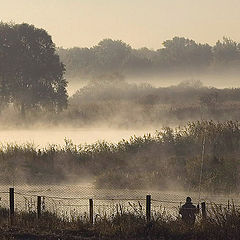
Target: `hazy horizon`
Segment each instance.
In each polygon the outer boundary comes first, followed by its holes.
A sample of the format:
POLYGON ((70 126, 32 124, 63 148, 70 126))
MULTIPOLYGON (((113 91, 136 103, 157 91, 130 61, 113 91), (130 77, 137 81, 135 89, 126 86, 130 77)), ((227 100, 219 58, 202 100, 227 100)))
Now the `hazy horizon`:
POLYGON ((209 1, 176 0, 170 1, 156 0, 148 1, 140 0, 124 1, 97 0, 89 1, 83 0, 79 1, 75 0, 53 0, 49 1, 43 0, 38 0, 32 1, 24 0, 18 1, 14 0, 6 2, 1 0, 0 18, 2 22, 28 23, 47 30, 58 47, 70 48, 75 46, 82 47, 90 47, 96 44, 104 38, 120 39, 136 48, 145 47, 157 49, 162 47, 162 42, 175 36, 183 36, 194 40, 198 42, 213 44, 224 36, 240 41, 240 32, 235 31, 235 26, 240 20, 240 16, 238 12, 240 8, 240 2, 235 0, 225 1, 219 1, 215 0, 209 1))

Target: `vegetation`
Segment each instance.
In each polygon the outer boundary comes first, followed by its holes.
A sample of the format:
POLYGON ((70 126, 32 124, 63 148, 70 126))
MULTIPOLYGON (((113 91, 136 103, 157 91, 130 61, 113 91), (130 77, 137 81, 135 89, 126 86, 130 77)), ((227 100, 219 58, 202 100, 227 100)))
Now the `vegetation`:
POLYGON ((25 111, 30 109, 47 110, 58 112, 67 106, 66 80, 62 77, 65 70, 64 65, 60 62, 59 57, 56 53, 54 44, 51 38, 45 30, 36 28, 32 25, 24 24, 1 23, 0 24, 0 103, 2 108, 11 103, 19 109, 23 116, 25 116, 25 111))
MULTIPOLYGON (((184 82, 178 85, 165 88, 155 88, 148 84, 134 85, 124 81, 124 75, 183 73, 230 71, 239 73, 240 55, 240 44, 227 38, 217 42, 215 46, 200 44, 188 39, 176 37, 163 43, 163 48, 156 51, 147 49, 134 49, 122 41, 104 40, 92 48, 56 49, 51 37, 45 30, 36 28, 32 25, 7 23, 0 22, 0 122, 8 124, 16 119, 15 125, 20 123, 18 114, 14 119, 15 107, 22 115, 22 121, 28 120, 27 124, 47 122, 54 125, 62 123, 77 126, 98 124, 102 122, 119 127, 173 125, 189 121, 185 126, 177 128, 165 127, 153 135, 147 134, 141 137, 135 136, 117 143, 97 142, 90 145, 76 145, 70 140, 65 139, 65 146, 51 145, 42 149, 30 144, 22 145, 10 144, 0 145, 0 184, 9 184, 13 182, 32 184, 59 183, 69 181, 75 182, 84 179, 91 179, 97 188, 162 189, 198 190, 202 156, 204 152, 202 187, 205 191, 216 193, 233 193, 239 191, 240 171, 240 125, 239 121, 240 99, 240 89, 220 89, 204 87, 200 81, 184 82), (65 66, 61 63, 58 53, 67 67, 68 77, 90 78, 92 81, 68 99, 66 90, 67 82, 64 78, 65 66), (206 121, 196 121, 203 118, 206 121)), ((35 213, 17 213, 13 229, 8 227, 7 218, 8 210, 0 208, 0 231, 3 239, 70 239, 92 238, 97 239, 204 239, 237 239, 239 235, 240 211, 234 207, 230 209, 224 209, 214 205, 205 222, 199 218, 194 228, 188 228, 178 218, 162 215, 155 216, 149 224, 143 216, 134 215, 129 212, 115 215, 110 218, 101 217, 92 225, 77 217, 70 221, 45 212, 40 220, 35 220, 35 213)))
POLYGON ((185 124, 188 121, 195 121, 201 119, 219 121, 236 120, 240 120, 239 116, 240 104, 240 89, 220 89, 208 87, 204 87, 200 81, 189 81, 183 82, 176 86, 155 88, 149 84, 130 84, 122 80, 120 84, 115 82, 118 80, 109 82, 94 82, 82 88, 69 98, 69 107, 67 111, 63 112, 62 117, 66 123, 72 123, 79 126, 84 125, 104 124, 110 126, 116 126, 122 128, 139 128, 144 127, 157 128, 162 125, 173 126, 185 124))
POLYGON ((206 44, 200 44, 188 39, 176 37, 163 43, 164 48, 155 51, 147 49, 133 49, 124 42, 105 39, 92 48, 86 49, 75 48, 66 50, 62 49, 56 50, 54 43, 46 31, 27 24, 17 24, 0 22, 0 121, 2 127, 17 126, 24 125, 26 118, 28 127, 32 124, 40 125, 44 123, 51 125, 61 124, 73 126, 98 125, 104 123, 111 126, 124 128, 149 126, 157 128, 161 125, 174 125, 202 119, 218 121, 239 120, 239 89, 221 89, 203 87, 200 81, 184 82, 179 85, 166 88, 156 88, 148 84, 142 84, 136 85, 125 82, 123 76, 128 72, 165 72, 180 71, 189 72, 206 69, 211 69, 238 68, 239 62, 239 44, 227 38, 217 42, 215 46, 211 47, 206 44), (67 97, 66 89, 67 83, 64 77, 65 67, 60 61, 58 54, 67 66, 67 76, 82 76, 89 77, 93 80, 86 86, 82 88, 70 98, 67 97), (19 117, 19 111, 22 115, 22 121, 19 117))
POLYGON ((189 121, 196 121, 200 119, 218 121, 225 121, 229 120, 236 121, 240 120, 240 88, 228 89, 219 89, 211 87, 204 87, 200 81, 191 81, 181 82, 178 86, 162 87, 157 88, 147 84, 131 84, 122 80, 121 84, 114 81, 98 82, 92 82, 79 90, 72 96, 68 99, 68 108, 57 114, 53 112, 45 112, 36 110, 26 111, 26 121, 19 119, 19 113, 11 106, 3 110, 0 115, 1 128, 12 127, 25 127, 29 128, 42 125, 50 127, 54 126, 81 127, 116 127, 122 129, 132 128, 133 129, 158 129, 163 126, 172 126, 183 125, 189 121))
POLYGON ((239 172, 240 126, 239 122, 228 121, 223 123, 210 121, 188 123, 185 127, 174 130, 167 127, 158 132, 153 135, 148 134, 142 137, 133 136, 130 140, 123 140, 116 144, 104 142, 97 142, 91 145, 74 145, 70 140, 66 140, 66 145, 63 147, 52 145, 47 148, 38 150, 34 146, 28 145, 23 146, 11 145, 5 145, 0 148, 0 161, 1 183, 10 183, 14 180, 20 183, 59 183, 62 181, 80 181, 87 178, 94 179, 96 188, 130 188, 134 189, 147 188, 164 190, 171 189, 197 190, 199 185, 201 158, 203 140, 205 137, 205 148, 202 187, 205 191, 214 192, 226 192, 231 193, 239 191, 239 172))
POLYGON ((58 53, 61 59, 67 67, 67 75, 72 78, 91 79, 98 78, 104 75, 105 77, 109 74, 115 74, 127 76, 131 76, 135 75, 139 77, 153 75, 166 76, 175 73, 182 74, 189 77, 193 74, 208 73, 221 73, 225 72, 232 73, 239 73, 240 57, 240 44, 226 37, 219 41, 213 46, 206 44, 197 43, 193 40, 182 37, 174 37, 174 39, 163 41, 163 48, 152 50, 145 47, 138 49, 134 49, 127 44, 119 40, 105 39, 101 41, 97 45, 90 48, 82 48, 76 47, 69 49, 58 48, 58 53))
POLYGON ((41 219, 37 220, 34 213, 20 213, 16 214, 14 226, 8 226, 7 219, 7 210, 3 209, 0 210, 0 219, 1 239, 50 239, 54 240, 60 239, 64 240, 71 239, 140 239, 186 240, 199 240, 203 239, 210 240, 227 240, 238 239, 240 232, 240 211, 233 206, 231 209, 220 208, 213 205, 206 220, 202 220, 200 216, 194 227, 187 227, 178 217, 177 219, 165 214, 159 214, 153 217, 152 221, 147 223, 144 217, 140 215, 136 215, 126 212, 112 216, 111 218, 102 217, 97 219, 93 226, 90 224, 87 219, 83 220, 79 218, 75 218, 70 221, 46 212, 41 219))

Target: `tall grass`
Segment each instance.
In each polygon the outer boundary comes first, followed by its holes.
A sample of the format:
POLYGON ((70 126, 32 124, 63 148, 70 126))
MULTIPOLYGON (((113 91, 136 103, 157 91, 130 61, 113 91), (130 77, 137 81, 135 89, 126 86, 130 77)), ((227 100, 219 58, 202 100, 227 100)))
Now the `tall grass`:
POLYGON ((195 240, 207 239, 212 240, 226 240, 239 239, 240 229, 240 210, 234 207, 227 209, 222 209, 214 205, 209 210, 208 216, 205 220, 200 217, 193 227, 185 225, 180 218, 173 218, 169 215, 160 215, 156 216, 149 222, 141 215, 134 214, 125 212, 117 214, 111 217, 106 217, 96 218, 95 222, 92 226, 87 220, 82 220, 79 218, 75 218, 68 220, 49 213, 44 213, 41 218, 37 220, 34 213, 17 213, 15 217, 14 225, 9 227, 5 209, 0 209, 0 227, 2 234, 7 240, 11 237, 18 239, 83 239, 87 238, 98 239, 141 239, 188 240, 190 239, 195 240))
POLYGON ((156 132, 154 135, 148 134, 141 137, 137 136, 133 136, 128 140, 123 140, 115 144, 103 141, 88 145, 76 145, 70 140, 65 140, 65 146, 51 145, 42 149, 38 149, 34 146, 30 144, 23 145, 9 144, 0 146, 0 168, 1 174, 0 179, 1 183, 21 182, 34 184, 57 183, 68 181, 80 181, 87 178, 94 180, 95 186, 99 188, 131 188, 138 189, 142 188, 161 189, 176 188, 189 189, 193 190, 198 188, 201 160, 202 144, 204 136, 206 140, 204 160, 203 177, 202 181, 203 187, 206 191, 217 192, 237 192, 239 189, 240 170, 239 172, 240 136, 240 123, 231 121, 223 122, 203 121, 201 122, 190 122, 185 127, 174 129, 168 127, 156 132))

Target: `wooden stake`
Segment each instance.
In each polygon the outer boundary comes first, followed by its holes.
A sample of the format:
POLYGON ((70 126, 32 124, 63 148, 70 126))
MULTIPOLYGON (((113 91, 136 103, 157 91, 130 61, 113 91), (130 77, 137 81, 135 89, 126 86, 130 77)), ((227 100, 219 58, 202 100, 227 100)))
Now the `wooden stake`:
POLYGON ((202 215, 203 219, 206 219, 207 214, 206 211, 206 204, 207 203, 203 202, 201 204, 202 211, 202 215))
POLYGON ((151 219, 151 195, 147 195, 146 198, 146 217, 148 223, 151 219))
POLYGON ((93 199, 89 199, 89 213, 90 223, 93 224, 93 199))
POLYGON ((14 219, 14 188, 10 188, 9 190, 9 194, 10 208, 10 212, 9 216, 10 220, 10 225, 13 225, 14 219))
POLYGON ((41 217, 41 196, 37 196, 37 219, 40 219, 41 217))

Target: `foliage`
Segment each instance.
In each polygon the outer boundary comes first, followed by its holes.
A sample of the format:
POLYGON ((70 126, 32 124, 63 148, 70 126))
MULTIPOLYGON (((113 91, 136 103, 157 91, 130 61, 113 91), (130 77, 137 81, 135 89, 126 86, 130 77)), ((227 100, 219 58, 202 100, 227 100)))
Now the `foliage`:
POLYGON ((21 111, 24 116, 25 114, 25 110, 35 108, 41 108, 58 112, 67 106, 66 81, 63 77, 63 74, 65 70, 64 66, 60 61, 58 56, 55 51, 55 46, 50 36, 45 30, 36 28, 32 25, 24 24, 9 24, 1 22, 0 25, 0 87, 1 99, 8 103, 10 102, 15 104, 21 111))
POLYGON ((101 41, 97 45, 90 48, 80 48, 76 47, 69 49, 59 48, 58 52, 62 61, 67 65, 67 75, 71 77, 77 77, 82 79, 87 78, 95 78, 104 73, 116 73, 128 76, 136 75, 140 77, 152 75, 166 76, 174 73, 183 74, 188 76, 193 74, 212 73, 218 74, 220 72, 227 71, 229 72, 234 71, 239 73, 240 55, 240 44, 226 37, 221 41, 217 41, 213 47, 208 44, 198 43, 190 39, 182 37, 175 37, 162 43, 163 47, 156 50, 152 50, 145 47, 139 49, 135 49, 120 40, 105 39, 101 41))
POLYGON ((222 43, 221 41, 217 41, 216 45, 213 48, 213 55, 214 63, 217 67, 222 68, 227 68, 231 67, 236 68, 238 64, 239 66, 240 54, 239 49, 240 45, 236 42, 229 38, 225 37, 224 37, 222 43))
POLYGON ((233 206, 229 209, 222 208, 214 205, 209 210, 208 216, 205 220, 200 217, 197 223, 192 227, 188 227, 178 218, 174 218, 169 215, 159 214, 154 217, 148 224, 143 216, 126 212, 121 213, 108 217, 100 216, 92 226, 87 219, 82 220, 79 216, 70 220, 64 219, 50 213, 45 212, 40 219, 36 219, 36 213, 16 213, 14 227, 8 227, 7 222, 6 209, 0 209, 0 222, 1 236, 4 239, 46 239, 84 239, 88 238, 99 239, 145 239, 186 240, 190 239, 195 240, 199 240, 203 239, 210 240, 227 240, 238 239, 240 232, 240 211, 233 206))
POLYGON ((62 147, 53 145, 47 148, 38 150, 32 145, 19 146, 15 145, 3 145, 0 150, 0 160, 1 182, 6 184, 14 180, 20 183, 54 183, 68 181, 80 181, 87 178, 94 179, 96 187, 101 188, 160 189, 161 190, 169 189, 174 190, 198 190, 203 139, 205 138, 205 146, 202 185, 202 189, 211 192, 226 192, 231 193, 239 191, 239 181, 240 177, 239 172, 240 126, 239 122, 228 121, 223 123, 210 121, 196 122, 189 122, 185 127, 174 129, 168 127, 156 132, 155 135, 148 134, 141 137, 134 136, 127 140, 123 140, 116 144, 104 142, 97 142, 91 145, 75 145, 70 141, 66 139, 66 146, 62 147))
POLYGON ((162 87, 154 87, 149 84, 131 84, 112 76, 112 80, 100 80, 92 82, 77 91, 74 95, 69 98, 69 109, 63 113, 63 117, 69 125, 72 123, 79 126, 84 125, 98 125, 102 124, 124 128, 150 128, 157 128, 163 125, 175 126, 184 124, 188 121, 195 121, 201 119, 219 121, 236 120, 240 120, 239 116, 240 102, 240 88, 230 89, 219 89, 211 87, 204 87, 201 82, 196 80, 181 82, 178 86, 162 87))

